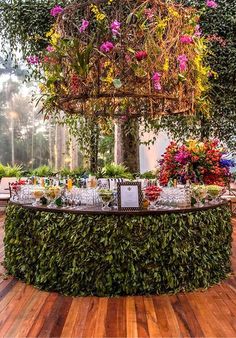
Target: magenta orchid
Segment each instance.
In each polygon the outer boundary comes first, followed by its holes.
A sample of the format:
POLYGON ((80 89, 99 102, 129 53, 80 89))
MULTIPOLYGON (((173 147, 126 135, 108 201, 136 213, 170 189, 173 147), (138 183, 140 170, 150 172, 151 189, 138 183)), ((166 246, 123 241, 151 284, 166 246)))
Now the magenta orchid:
POLYGON ((201 37, 202 33, 202 31, 199 24, 197 24, 195 28, 194 36, 199 37, 201 37))
POLYGON ((176 162, 177 162, 183 165, 186 165, 191 158, 191 154, 190 152, 183 149, 179 149, 181 150, 175 155, 175 158, 176 162))
POLYGON ((116 20, 115 21, 111 23, 110 27, 112 31, 112 34, 115 36, 120 34, 120 31, 121 23, 116 20))
POLYGON ((218 7, 218 4, 213 0, 207 0, 206 3, 206 4, 209 8, 213 8, 214 9, 218 7))
POLYGON ((55 50, 53 46, 49 45, 46 47, 46 50, 51 53, 52 52, 55 50))
POLYGON ((34 65, 38 65, 39 63, 39 57, 35 55, 31 55, 26 58, 26 59, 29 64, 34 65))
POLYGON ((63 8, 61 6, 57 5, 55 7, 51 9, 50 14, 51 16, 55 17, 63 11, 63 8))
POLYGON ((159 72, 155 72, 152 77, 153 85, 154 85, 154 89, 160 91, 162 89, 160 81, 161 77, 161 74, 159 72))
POLYGON ((183 72, 187 70, 187 65, 188 59, 186 55, 184 54, 180 55, 179 55, 177 59, 179 63, 179 67, 181 72, 183 72))
POLYGON ((87 29, 89 25, 89 21, 83 19, 82 22, 82 23, 79 29, 79 32, 82 33, 87 29))
POLYGON ((104 42, 100 47, 100 51, 106 53, 107 53, 111 52, 114 48, 114 44, 112 42, 108 41, 104 42))
POLYGON ((187 35, 182 35, 180 38, 180 42, 185 44, 189 44, 193 43, 193 38, 191 36, 187 35))

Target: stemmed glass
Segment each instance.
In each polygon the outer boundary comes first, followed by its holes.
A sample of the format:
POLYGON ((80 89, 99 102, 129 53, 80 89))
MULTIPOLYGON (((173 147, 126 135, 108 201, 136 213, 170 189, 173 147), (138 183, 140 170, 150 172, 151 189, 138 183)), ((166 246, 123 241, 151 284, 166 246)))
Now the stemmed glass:
POLYGON ((45 194, 48 199, 50 202, 48 206, 48 208, 51 208, 57 206, 55 205, 55 201, 61 194, 61 190, 59 186, 53 186, 51 187, 50 187, 45 190, 45 194))
POLYGON ((192 192, 193 196, 197 202, 196 205, 196 206, 201 207, 205 206, 204 205, 203 201, 207 196, 207 188, 203 185, 197 185, 192 187, 192 192))
POLYGON ((44 192, 45 193, 43 188, 37 187, 39 188, 35 188, 33 191, 33 195, 35 199, 35 201, 32 205, 36 207, 40 206, 41 205, 40 203, 40 199, 44 196, 44 192))
POLYGON ((152 186, 148 186, 145 190, 145 197, 149 202, 150 204, 148 209, 151 210, 156 210, 157 208, 156 203, 160 195, 161 191, 162 190, 158 187, 154 185, 150 185, 152 186))
POLYGON ((104 205, 103 204, 102 210, 107 211, 111 209, 109 206, 110 203, 113 199, 113 192, 111 190, 107 189, 101 189, 97 192, 99 193, 99 197, 101 198, 104 205))
POLYGON ((209 185, 207 188, 208 198, 210 203, 214 204, 218 202, 219 197, 222 191, 222 187, 215 185, 209 185))

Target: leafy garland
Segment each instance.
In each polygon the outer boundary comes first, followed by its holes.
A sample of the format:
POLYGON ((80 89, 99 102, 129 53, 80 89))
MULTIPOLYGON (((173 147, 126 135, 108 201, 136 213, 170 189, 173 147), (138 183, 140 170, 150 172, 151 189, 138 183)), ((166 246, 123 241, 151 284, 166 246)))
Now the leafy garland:
POLYGON ((5 265, 9 273, 23 281, 45 290, 57 291, 63 294, 75 296, 92 295, 104 296, 123 295, 158 294, 183 291, 188 291, 208 287, 225 279, 230 272, 231 239, 232 231, 229 208, 225 205, 211 210, 197 212, 164 214, 155 216, 132 216, 76 215, 68 213, 34 212, 18 206, 10 205, 7 209, 7 214, 5 226, 5 265))

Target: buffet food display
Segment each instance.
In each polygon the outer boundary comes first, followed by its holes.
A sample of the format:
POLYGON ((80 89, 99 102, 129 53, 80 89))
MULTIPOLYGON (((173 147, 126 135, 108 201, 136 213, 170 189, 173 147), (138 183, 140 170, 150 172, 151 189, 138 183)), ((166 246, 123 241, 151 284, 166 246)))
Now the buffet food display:
MULTIPOLYGON (((110 184, 106 179, 98 180, 94 178, 85 180, 82 184, 74 183, 69 179, 63 182, 57 179, 44 178, 40 180, 36 179, 25 181, 19 181, 11 185, 11 200, 23 204, 31 204, 36 207, 43 206, 50 208, 58 207, 65 208, 81 209, 82 206, 88 206, 101 207, 102 210, 114 210, 118 208, 117 193, 117 187, 123 184, 129 185, 129 180, 120 180, 112 179, 110 184)), ((156 210, 166 208, 181 208, 195 205, 200 207, 206 204, 213 204, 219 202, 219 198, 225 190, 221 187, 216 185, 180 185, 161 187, 157 180, 139 180, 131 181, 132 186, 136 184, 141 184, 142 190, 141 202, 138 208, 145 209, 156 210)))

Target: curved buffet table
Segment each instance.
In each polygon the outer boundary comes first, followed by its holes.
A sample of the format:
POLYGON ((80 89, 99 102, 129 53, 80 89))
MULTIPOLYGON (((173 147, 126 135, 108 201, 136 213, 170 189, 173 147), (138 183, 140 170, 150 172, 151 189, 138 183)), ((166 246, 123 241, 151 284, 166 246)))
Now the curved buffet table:
POLYGON ((103 296, 145 294, 159 294, 172 292, 185 291, 208 287, 225 279, 230 271, 231 240, 232 232, 228 203, 222 202, 217 205, 198 208, 193 207, 182 209, 160 210, 154 211, 144 210, 128 212, 115 210, 108 211, 92 208, 85 208, 81 210, 55 209, 10 203, 7 209, 5 225, 5 266, 10 274, 23 281, 45 290, 52 290, 68 295, 96 295, 103 296))

